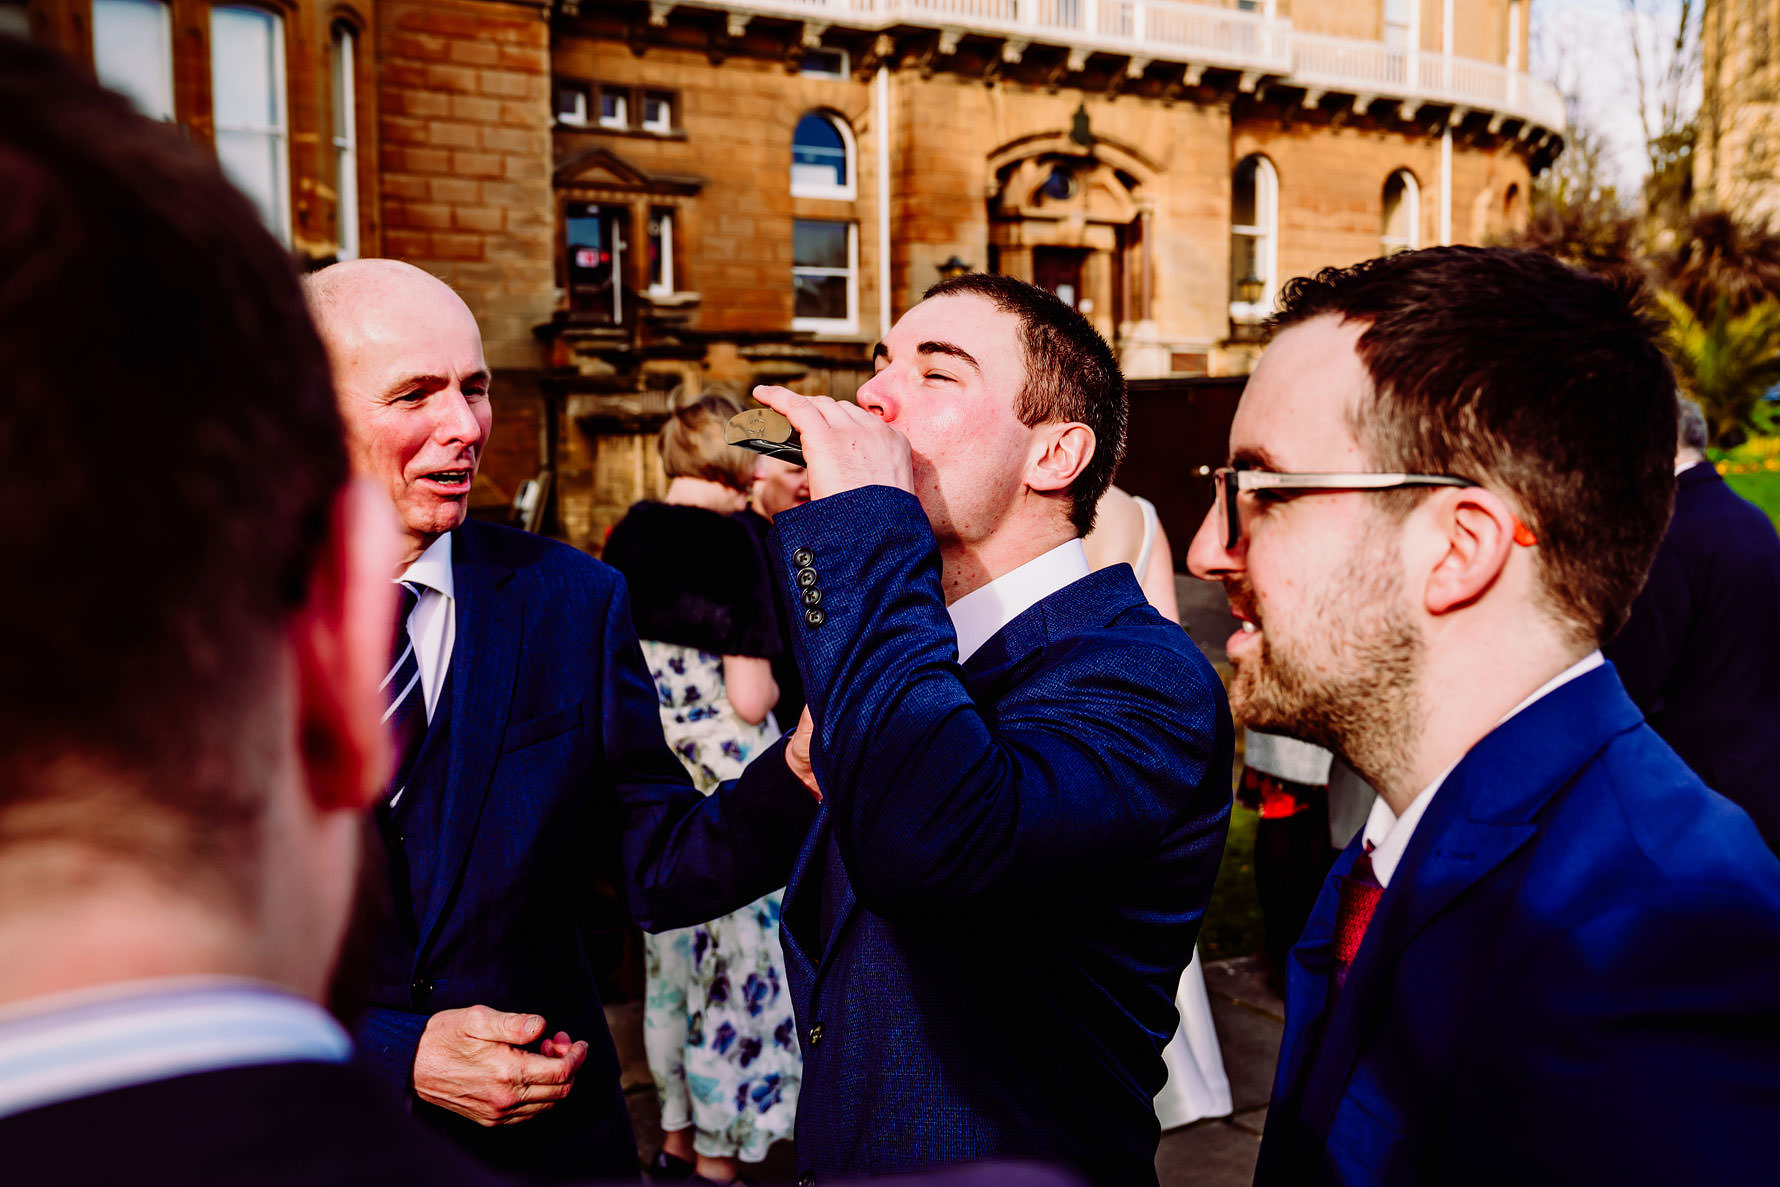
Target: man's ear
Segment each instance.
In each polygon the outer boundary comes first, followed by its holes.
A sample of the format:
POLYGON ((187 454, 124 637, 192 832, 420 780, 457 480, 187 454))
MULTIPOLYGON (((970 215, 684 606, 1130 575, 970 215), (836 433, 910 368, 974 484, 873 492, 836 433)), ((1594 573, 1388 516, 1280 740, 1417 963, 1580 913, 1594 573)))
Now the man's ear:
POLYGON ((1036 491, 1049 492, 1066 490, 1085 469, 1094 455, 1096 440, 1093 430, 1080 422, 1059 422, 1038 426, 1025 477, 1026 485, 1036 491))
POLYGON ((355 478, 336 496, 326 538, 317 556, 304 608, 292 617, 288 630, 298 678, 299 737, 308 792, 315 809, 362 811, 379 796, 390 776, 393 756, 383 716, 381 684, 389 664, 397 595, 391 577, 399 563, 399 540, 387 496, 367 481, 355 478))
POLYGON ((1514 552, 1516 517, 1503 498, 1481 487, 1443 489, 1424 504, 1416 518, 1423 519, 1428 542, 1427 554, 1435 558, 1425 586, 1425 607, 1430 614, 1441 615, 1471 606, 1488 592, 1504 572, 1514 552))

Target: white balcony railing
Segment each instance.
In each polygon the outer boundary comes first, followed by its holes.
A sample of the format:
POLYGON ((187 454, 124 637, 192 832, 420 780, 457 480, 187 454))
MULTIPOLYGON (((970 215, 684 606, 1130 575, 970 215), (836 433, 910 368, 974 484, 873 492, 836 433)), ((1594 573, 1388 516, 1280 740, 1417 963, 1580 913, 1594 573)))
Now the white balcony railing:
POLYGON ((1373 41, 1294 32, 1289 20, 1180 0, 703 0, 689 0, 684 4, 651 0, 659 15, 676 6, 720 9, 739 16, 762 15, 877 29, 906 25, 1001 37, 1011 42, 1064 44, 1069 48, 1258 73, 1306 88, 1486 110, 1561 132, 1565 125, 1563 98, 1552 85, 1494 63, 1425 52, 1414 54, 1373 41))

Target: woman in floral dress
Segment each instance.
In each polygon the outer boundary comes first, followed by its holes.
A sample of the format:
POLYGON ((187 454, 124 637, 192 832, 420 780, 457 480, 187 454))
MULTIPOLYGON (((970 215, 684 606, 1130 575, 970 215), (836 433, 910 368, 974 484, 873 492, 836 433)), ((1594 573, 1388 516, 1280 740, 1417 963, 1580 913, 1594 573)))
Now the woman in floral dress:
MULTIPOLYGON (((752 455, 723 443, 723 426, 740 409, 725 397, 707 394, 678 409, 661 433, 661 451, 669 479, 665 502, 639 502, 612 531, 603 558, 624 574, 644 655, 657 687, 664 734, 702 793, 739 774, 747 762, 774 740, 770 712, 777 697, 769 660, 779 645, 764 561, 747 528, 729 515, 745 506, 753 471, 752 455)), ((702 925, 646 937, 645 1047, 661 1104, 664 1145, 651 1170, 656 1180, 691 1177, 722 1183, 737 1179, 740 1162, 760 1162, 773 1142, 791 1137, 801 1064, 778 930, 781 895, 777 890, 741 910, 702 925)))

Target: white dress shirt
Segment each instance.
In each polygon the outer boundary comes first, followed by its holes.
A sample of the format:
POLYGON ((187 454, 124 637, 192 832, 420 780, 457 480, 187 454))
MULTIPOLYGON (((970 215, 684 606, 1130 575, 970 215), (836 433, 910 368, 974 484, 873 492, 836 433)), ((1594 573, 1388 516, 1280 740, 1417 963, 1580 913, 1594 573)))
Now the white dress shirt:
POLYGON ((131 1086, 219 1069, 293 1062, 345 1062, 351 1055, 351 1039, 320 1006, 276 986, 246 979, 223 977, 174 977, 113 984, 25 1001, 0 1010, 0 1117, 131 1086))
POLYGON ((1090 569, 1081 539, 1074 538, 959 598, 948 607, 958 640, 958 661, 962 663, 999 631, 1021 613, 1044 598, 1088 575, 1090 569))
POLYGON ((453 577, 451 533, 445 533, 432 543, 396 580, 420 585, 417 603, 407 621, 408 634, 414 646, 428 722, 432 721, 449 667, 455 640, 455 590, 453 577))
MULTIPOLYGON (((1429 804, 1453 769, 1459 764, 1455 761, 1444 770, 1410 803, 1401 816, 1395 815, 1382 795, 1376 799, 1364 829, 1363 842, 1370 851, 1374 875, 1381 886, 1387 886, 1429 804)), ((1501 718, 1498 726, 1563 685, 1600 666, 1604 661, 1602 652, 1595 650, 1541 686, 1501 718)))

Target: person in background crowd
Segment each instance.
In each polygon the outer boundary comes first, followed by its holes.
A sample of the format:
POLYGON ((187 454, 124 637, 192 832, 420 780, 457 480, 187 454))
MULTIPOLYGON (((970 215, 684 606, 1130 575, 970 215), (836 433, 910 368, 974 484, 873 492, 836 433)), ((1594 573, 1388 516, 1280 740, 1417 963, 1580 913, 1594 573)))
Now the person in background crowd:
MULTIPOLYGON (((1197 947, 1174 996, 1180 1023, 1162 1055, 1168 1078, 1154 1101, 1160 1128, 1165 1131, 1205 1117, 1228 1115, 1232 1110, 1230 1084, 1225 1071, 1197 947)), ((1097 506, 1094 527, 1082 541, 1091 570, 1128 563, 1150 605, 1170 621, 1179 622, 1171 547, 1152 503, 1110 485, 1097 506)))
POLYGON ((402 553, 390 566, 405 600, 385 691, 400 757, 377 816, 390 867, 388 913, 370 939, 369 1003, 355 1029, 361 1052, 393 1085, 411 1091, 415 1113, 495 1167, 544 1179, 634 1176, 638 1159, 583 929, 592 911, 595 872, 605 873, 645 931, 690 925, 738 909, 784 883, 814 809, 799 789, 760 785, 699 795, 662 738, 656 691, 642 662, 623 581, 611 568, 561 543, 467 519, 464 508, 491 428, 490 378, 473 314, 449 287, 415 267, 385 259, 338 263, 308 277, 309 300, 328 348, 355 469, 383 488, 403 525, 402 553))
POLYGON ((1257 1172, 1257 1184, 1740 1183, 1770 1176, 1780 1145, 1780 867, 1746 813, 1706 787, 1644 721, 1597 648, 1623 623, 1668 520, 1675 441, 1674 378, 1632 291, 1530 252, 1443 246, 1395 255, 1288 283, 1268 346, 1239 403, 1216 501, 1188 551, 1193 572, 1222 582, 1243 628, 1230 641, 1232 710, 1250 727, 1283 731, 1333 750, 1379 791, 1364 830, 1336 863, 1288 968, 1286 1027, 1257 1172))
POLYGON ((1238 802, 1259 814, 1254 836, 1254 877, 1263 919, 1264 951, 1269 986, 1282 993, 1288 954, 1301 935, 1328 871, 1340 851, 1330 843, 1329 792, 1331 757, 1328 750, 1281 734, 1249 729, 1244 731, 1243 771, 1237 793, 1238 802))
MULTIPOLYGON (((656 687, 663 734, 699 789, 708 794, 723 780, 733 778, 777 737, 766 728, 777 693, 769 658, 781 650, 764 561, 749 531, 732 516, 744 507, 754 478, 754 455, 725 443, 725 424, 741 410, 729 397, 708 393, 682 399, 661 431, 660 453, 668 479, 664 502, 638 502, 612 530, 602 557, 626 578, 646 664, 656 687)), ((661 1108, 663 1146, 651 1169, 655 1180, 734 1181, 742 1163, 760 1163, 772 1143, 792 1136, 800 1071, 795 1023, 778 935, 781 893, 777 889, 739 910, 700 925, 645 936, 646 982, 644 1040, 661 1108)))
POLYGON ((323 349, 309 323, 288 258, 211 159, 47 51, 0 35, 0 367, 0 515, 12 577, 0 589, 12 636, 0 653, 0 1178, 20 1184, 467 1184, 493 1182, 404 1116, 394 1093, 349 1063, 350 1039, 322 1008, 353 904, 364 812, 381 791, 390 756, 379 718, 393 594, 385 574, 397 541, 380 493, 352 482, 323 349))
POLYGON ((1646 582, 1622 631, 1603 648, 1650 724, 1706 783, 1750 812, 1771 848, 1780 853, 1780 678, 1780 538, 1765 513, 1733 492, 1703 455, 1708 439, 1704 416, 1692 400, 1678 401, 1679 435, 1675 510, 1646 582))
POLYGON ((974 274, 941 283, 889 330, 855 404, 760 387, 754 396, 787 416, 802 436, 812 499, 774 519, 774 579, 799 612, 792 634, 810 701, 796 734, 755 761, 741 779, 808 786, 824 803, 787 895, 783 937, 806 1060, 795 1144, 801 1175, 818 1181, 990 1158, 1036 1158, 1065 1164, 1103 1184, 1154 1184, 1161 1046, 1178 1022, 1172 1002, 1215 876, 1229 814, 1232 734, 1215 673, 1181 630, 1154 612, 1127 568, 1090 572, 1081 541, 1122 450, 1127 400, 1111 351, 1081 316, 1038 288, 1003 276, 974 274))

